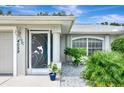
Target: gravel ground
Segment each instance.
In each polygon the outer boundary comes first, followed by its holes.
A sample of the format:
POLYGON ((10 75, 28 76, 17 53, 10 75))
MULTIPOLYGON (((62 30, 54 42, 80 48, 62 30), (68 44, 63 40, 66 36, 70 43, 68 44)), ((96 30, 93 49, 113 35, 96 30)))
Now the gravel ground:
POLYGON ((80 73, 82 72, 83 68, 83 66, 81 65, 77 67, 76 67, 71 64, 63 64, 62 67, 62 71, 61 84, 60 82, 61 87, 86 87, 86 85, 84 81, 85 80, 80 79, 80 73))

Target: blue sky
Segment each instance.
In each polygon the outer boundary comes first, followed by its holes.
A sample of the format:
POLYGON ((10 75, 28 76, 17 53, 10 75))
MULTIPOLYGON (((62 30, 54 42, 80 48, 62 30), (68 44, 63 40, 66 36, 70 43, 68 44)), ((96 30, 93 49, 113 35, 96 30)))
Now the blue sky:
POLYGON ((49 5, 30 5, 24 6, 20 5, 22 6, 16 5, 17 6, 8 5, 10 6, 5 5, 1 5, 0 8, 1 9, 2 9, 5 14, 8 10, 11 10, 12 11, 14 15, 35 15, 40 12, 42 12, 40 11, 46 12, 46 11, 51 13, 54 12, 60 11, 64 11, 68 14, 73 13, 76 17, 76 23, 99 23, 107 21, 109 22, 113 22, 124 23, 124 6, 122 5, 93 5, 95 6, 89 5, 90 6, 86 5, 79 6, 75 5, 71 6, 70 5, 66 6, 68 5, 63 6, 57 5, 59 6, 49 5))

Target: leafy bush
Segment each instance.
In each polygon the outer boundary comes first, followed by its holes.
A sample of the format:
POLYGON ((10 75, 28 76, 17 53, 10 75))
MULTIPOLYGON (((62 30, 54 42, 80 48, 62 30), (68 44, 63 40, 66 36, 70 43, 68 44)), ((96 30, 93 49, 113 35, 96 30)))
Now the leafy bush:
POLYGON ((80 58, 81 64, 85 65, 88 60, 88 57, 87 56, 83 56, 80 58))
POLYGON ((86 49, 82 48, 67 48, 64 50, 64 54, 70 56, 74 58, 73 64, 75 65, 79 65, 81 61, 80 62, 80 58, 84 55, 86 55, 86 49))
POLYGON ((110 52, 96 51, 98 52, 94 52, 90 57, 88 61, 85 65, 84 67, 84 71, 82 71, 81 76, 81 77, 85 79, 87 83, 88 84, 92 86, 103 87, 120 87, 124 86, 124 59, 122 54, 117 52, 110 52))
POLYGON ((112 50, 117 51, 124 53, 124 36, 122 36, 118 38, 113 41, 111 45, 112 46, 112 50))
POLYGON ((49 69, 51 72, 52 73, 57 73, 58 72, 58 68, 57 64, 52 64, 52 62, 49 66, 48 64, 49 69))

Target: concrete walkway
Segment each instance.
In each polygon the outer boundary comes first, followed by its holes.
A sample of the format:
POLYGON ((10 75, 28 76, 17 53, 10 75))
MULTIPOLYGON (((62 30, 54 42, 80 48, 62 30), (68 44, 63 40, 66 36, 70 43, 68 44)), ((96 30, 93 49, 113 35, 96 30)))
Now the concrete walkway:
POLYGON ((80 75, 83 70, 83 65, 79 65, 78 67, 73 66, 73 64, 63 64, 62 67, 62 74, 60 86, 63 87, 87 87, 87 86, 83 79, 80 78, 80 75))
POLYGON ((49 76, 19 76, 15 77, 9 76, 0 76, 0 87, 59 87, 60 85, 60 80, 59 79, 55 81, 51 81, 49 78, 49 76))

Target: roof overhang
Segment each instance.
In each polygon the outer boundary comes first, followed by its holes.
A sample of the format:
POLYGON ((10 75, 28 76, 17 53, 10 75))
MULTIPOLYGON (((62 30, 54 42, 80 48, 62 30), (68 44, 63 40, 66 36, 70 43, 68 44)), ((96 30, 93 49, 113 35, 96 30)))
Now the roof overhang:
POLYGON ((63 33, 64 32, 65 34, 65 32, 69 32, 70 29, 75 19, 75 17, 73 16, 0 16, 0 25, 13 25, 11 26, 16 25, 61 25, 61 29, 63 33))
POLYGON ((70 33, 71 34, 123 34, 124 32, 124 27, 122 26, 114 26, 106 25, 108 26, 104 25, 74 25, 71 30, 70 33))
POLYGON ((112 31, 106 32, 96 32, 98 31, 94 32, 72 32, 68 34, 114 34, 112 35, 116 34, 120 35, 118 34, 124 34, 124 29, 123 31, 113 32, 112 31))

